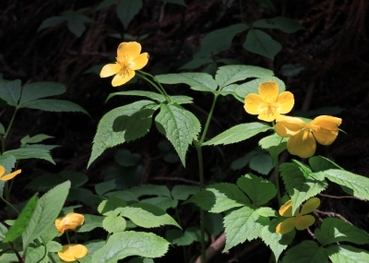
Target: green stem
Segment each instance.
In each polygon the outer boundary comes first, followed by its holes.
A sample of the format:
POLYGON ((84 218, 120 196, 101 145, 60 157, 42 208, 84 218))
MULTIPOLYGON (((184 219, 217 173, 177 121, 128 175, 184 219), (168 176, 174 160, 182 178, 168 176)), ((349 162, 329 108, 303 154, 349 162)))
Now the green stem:
POLYGON ((171 102, 171 100, 169 96, 162 85, 161 84, 161 83, 157 81, 155 77, 148 73, 141 71, 137 71, 137 75, 138 75, 143 79, 153 86, 157 91, 165 97, 168 102, 171 102), (150 80, 147 76, 151 77, 154 81, 150 80))
POLYGON ((208 117, 207 119, 203 130, 202 135, 200 139, 200 146, 204 141, 210 124, 211 118, 212 118, 216 103, 217 99, 219 95, 220 94, 214 94, 214 98, 212 103, 211 108, 209 112, 208 117))
POLYGON ((5 200, 0 194, 0 197, 6 204, 8 208, 8 217, 10 218, 11 213, 10 212, 10 208, 11 208, 16 211, 17 214, 19 214, 19 211, 8 201, 10 197, 8 196, 10 196, 9 191, 7 186, 7 182, 5 182, 5 197, 6 195, 5 200))
POLYGON ((277 197, 279 206, 281 206, 282 205, 281 198, 280 181, 279 183, 280 180, 279 175, 279 166, 278 157, 272 159, 275 159, 273 160, 274 164, 275 181, 277 190, 277 197))
POLYGON ((5 133, 3 137, 1 150, 2 152, 0 153, 4 153, 5 151, 5 142, 7 138, 11 128, 15 119, 16 114, 18 109, 16 107, 15 110, 13 114, 9 124, 5 133))

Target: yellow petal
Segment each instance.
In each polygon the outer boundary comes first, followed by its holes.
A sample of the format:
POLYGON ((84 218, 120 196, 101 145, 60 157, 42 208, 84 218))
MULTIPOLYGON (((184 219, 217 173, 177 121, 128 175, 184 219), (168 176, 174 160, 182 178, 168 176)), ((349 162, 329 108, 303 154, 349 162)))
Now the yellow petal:
POLYGON ((320 199, 316 197, 314 197, 310 199, 302 206, 300 213, 300 215, 304 215, 309 213, 315 210, 319 207, 320 203, 320 199))
POLYGON ((259 95, 254 93, 249 93, 245 98, 245 103, 244 108, 246 112, 252 115, 260 114, 261 110, 260 107, 262 107, 263 101, 259 95))
POLYGON ((278 99, 278 103, 279 107, 278 110, 281 114, 285 114, 290 112, 292 109, 294 105, 294 97, 292 93, 287 91, 286 91, 279 94, 278 99))
POLYGON ((292 231, 296 224, 296 219, 294 216, 293 218, 289 218, 278 224, 276 228, 276 233, 280 234, 284 234, 289 232, 292 231))
POLYGON ((316 118, 310 123, 310 125, 318 127, 317 129, 314 129, 314 135, 316 139, 320 144, 324 145, 328 145, 332 144, 338 135, 338 126, 342 123, 342 119, 330 116, 320 116, 316 118))
POLYGON ((117 63, 113 63, 115 64, 108 64, 104 66, 101 70, 100 75, 101 78, 105 78, 116 74, 121 70, 121 65, 117 63))
POLYGON ((88 248, 83 245, 79 244, 71 244, 69 245, 64 245, 62 250, 58 252, 58 255, 63 261, 68 262, 73 262, 86 256, 88 252, 88 248))
POLYGON ((0 181, 7 181, 12 179, 17 175, 21 173, 21 169, 19 169, 9 174, 5 175, 1 175, 0 177, 0 181))
POLYGON ((316 150, 316 143, 315 139, 313 135, 309 130, 305 129, 295 135, 289 138, 288 142, 287 143, 287 149, 291 154, 296 155, 302 158, 307 158, 313 156, 316 150))
POLYGON ((310 215, 305 215, 297 217, 296 216, 295 227, 298 230, 303 230, 314 224, 315 220, 314 216, 310 215))
POLYGON ((277 83, 273 81, 267 81, 269 82, 264 82, 260 84, 258 88, 258 92, 263 101, 269 103, 274 102, 277 100, 279 92, 279 88, 277 83))
POLYGON ((280 207, 279 212, 280 215, 286 217, 291 217, 292 215, 292 202, 293 201, 289 200, 287 202, 280 207))
POLYGON ((117 55, 118 57, 122 57, 124 56, 128 58, 130 58, 130 60, 132 60, 138 56, 140 55, 141 49, 141 45, 137 42, 133 41, 131 42, 122 42, 118 47, 117 51, 117 55))
POLYGON ((134 59, 133 58, 132 64, 130 68, 133 70, 137 70, 141 69, 148 64, 149 57, 148 53, 142 53, 134 59))
POLYGON ((0 178, 5 172, 5 167, 0 165, 0 178))
POLYGON ((299 118, 281 115, 279 115, 276 120, 275 130, 279 136, 284 137, 288 137, 293 136, 300 132, 307 124, 299 118))
POLYGON ((69 213, 63 217, 60 217, 56 219, 54 223, 56 228, 57 228, 58 232, 63 233, 64 233, 65 230, 74 230, 78 227, 82 225, 84 222, 84 217, 82 214, 74 213, 69 213))
POLYGON ((133 70, 127 69, 126 72, 128 74, 123 75, 119 74, 115 75, 113 79, 112 80, 112 86, 115 87, 122 85, 126 83, 130 80, 135 76, 135 71, 133 70))

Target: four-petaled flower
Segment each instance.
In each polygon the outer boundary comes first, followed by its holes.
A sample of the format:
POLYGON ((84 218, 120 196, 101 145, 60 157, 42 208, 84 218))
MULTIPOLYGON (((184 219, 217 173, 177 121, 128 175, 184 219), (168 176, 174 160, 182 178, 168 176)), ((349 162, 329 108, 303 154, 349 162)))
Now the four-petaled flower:
POLYGON ((17 175, 20 173, 21 173, 21 169, 19 169, 9 174, 4 175, 5 173, 5 167, 0 165, 0 181, 8 181, 12 179, 17 175))
POLYGON ((259 85, 258 90, 259 94, 253 93, 248 94, 245 98, 245 103, 244 108, 247 113, 254 115, 258 115, 258 119, 265 121, 270 122, 274 120, 281 114, 285 114, 291 111, 294 105, 294 97, 291 92, 285 91, 279 94, 279 88, 277 83, 273 81, 267 81, 269 82, 264 82, 259 85))
POLYGON ((312 225, 315 221, 314 216, 307 214, 315 210, 319 207, 320 203, 320 199, 316 197, 310 199, 303 205, 301 209, 297 209, 295 213, 292 216, 292 204, 291 200, 287 201, 279 210, 279 214, 284 217, 290 217, 277 225, 276 229, 276 233, 283 234, 287 233, 291 231, 295 228, 298 230, 303 230, 307 228, 312 225))
POLYGON ((55 220, 55 225, 59 233, 63 234, 65 230, 74 230, 78 227, 82 225, 84 222, 84 216, 81 214, 75 213, 71 212, 73 213, 69 213, 63 217, 60 217, 55 220))
POLYGON ((64 245, 61 251, 58 252, 58 256, 61 257, 59 258, 66 262, 73 262, 86 256, 88 252, 88 248, 83 245, 79 244, 71 244, 67 245, 64 245))
POLYGON ((313 156, 316 150, 316 141, 323 145, 329 145, 333 143, 338 134, 338 127, 341 123, 343 119, 335 117, 323 115, 317 117, 309 123, 304 122, 300 118, 280 115, 276 120, 275 130, 278 135, 282 137, 289 137, 287 144, 287 149, 291 154, 296 155, 302 158, 307 158, 313 156))
POLYGON ((117 53, 116 62, 113 64, 108 64, 104 66, 101 70, 100 75, 101 78, 109 77, 115 75, 112 80, 112 86, 114 87, 119 86, 124 84, 130 80, 135 76, 135 71, 143 68, 148 62, 149 57, 148 53, 141 53, 141 45, 136 42, 123 42, 118 46, 117 53))

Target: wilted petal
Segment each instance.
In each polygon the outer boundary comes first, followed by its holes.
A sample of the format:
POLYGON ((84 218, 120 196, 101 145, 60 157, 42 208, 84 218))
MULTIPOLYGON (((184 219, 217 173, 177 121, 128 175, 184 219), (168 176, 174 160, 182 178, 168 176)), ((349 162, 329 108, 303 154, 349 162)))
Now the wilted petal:
POLYGON ((316 127, 314 130, 314 135, 316 139, 320 144, 324 145, 328 145, 332 144, 338 135, 338 126, 342 123, 342 119, 330 116, 320 116, 316 118, 309 124, 316 127))
POLYGON ((253 115, 260 114, 261 110, 260 108, 262 107, 263 101, 259 95, 254 93, 249 93, 245 98, 245 103, 244 108, 246 112, 253 115))
POLYGON ((296 224, 296 219, 294 216, 293 218, 289 218, 280 223, 276 226, 276 233, 280 234, 284 234, 289 232, 292 231, 296 224))
POLYGON ((122 42, 118 47, 117 52, 117 56, 120 57, 124 56, 129 57, 133 59, 140 55, 141 49, 141 45, 137 42, 131 41, 133 42, 122 42))
POLYGON ((101 69, 100 76, 102 78, 108 77, 114 75, 118 73, 121 69, 122 68, 120 64, 116 63, 112 64, 108 64, 106 65, 101 69))
POLYGON ((64 245, 62 250, 58 252, 58 256, 61 257, 59 258, 66 262, 73 262, 86 256, 88 252, 88 248, 83 245, 79 244, 72 244, 68 245, 64 245))
POLYGON ((148 53, 143 53, 133 59, 132 64, 130 68, 133 70, 137 70, 141 69, 148 64, 149 57, 148 53))
POLYGON ((126 74, 119 74, 115 75, 113 79, 112 80, 112 86, 115 87, 122 85, 126 83, 130 80, 135 76, 135 72, 132 70, 128 70, 127 68, 126 74))
MULTIPOLYGON (((21 173, 21 169, 19 169, 11 173, 6 175, 1 175, 0 177, 0 181, 7 181, 12 179, 17 175, 21 173)), ((3 174, 5 172, 2 173, 3 174)), ((0 172, 1 173, 1 170, 0 172)))
POLYGON ((284 137, 288 137, 293 136, 300 132, 306 125, 306 123, 299 118, 295 117, 280 115, 276 120, 275 130, 279 136, 284 137))
POLYGON ((297 217, 296 216, 295 227, 298 230, 303 230, 314 224, 315 220, 314 216, 310 215, 305 215, 297 217))
POLYGON ((305 202, 305 203, 302 207, 300 213, 300 215, 304 215, 309 213, 315 210, 319 207, 320 203, 320 199, 316 197, 314 197, 305 202))
POLYGON ((267 81, 269 82, 264 82, 260 84, 258 88, 258 92, 263 101, 266 102, 270 103, 272 102, 276 102, 278 97, 279 92, 279 88, 277 83, 273 81, 267 81))
POLYGON ((305 129, 303 130, 302 130, 294 136, 290 137, 287 143, 287 149, 291 154, 296 155, 302 158, 307 158, 313 156, 316 150, 316 143, 315 139, 313 135, 309 130, 305 129))
POLYGON ((60 217, 55 220, 55 226, 59 232, 63 234, 65 230, 73 230, 80 226, 84 223, 84 217, 82 214, 74 213, 69 213, 63 217, 60 217))
POLYGON ((286 217, 291 217, 292 215, 292 202, 293 201, 289 200, 287 202, 280 207, 279 212, 280 215, 286 217))
POLYGON ((294 97, 292 93, 287 91, 280 93, 278 97, 279 110, 278 108, 279 113, 284 114, 289 113, 292 109, 294 105, 294 97))

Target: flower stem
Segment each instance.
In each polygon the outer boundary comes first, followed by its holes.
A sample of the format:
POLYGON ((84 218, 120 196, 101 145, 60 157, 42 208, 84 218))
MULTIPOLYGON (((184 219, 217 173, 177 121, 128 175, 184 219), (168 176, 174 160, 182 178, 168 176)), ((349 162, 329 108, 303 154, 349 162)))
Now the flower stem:
POLYGON ((165 97, 168 102, 171 102, 170 96, 167 93, 164 88, 161 84, 162 83, 158 82, 156 78, 150 74, 142 71, 136 71, 139 76, 150 84, 161 94, 165 97), (154 81, 150 80, 147 76, 151 77, 154 81))

